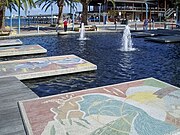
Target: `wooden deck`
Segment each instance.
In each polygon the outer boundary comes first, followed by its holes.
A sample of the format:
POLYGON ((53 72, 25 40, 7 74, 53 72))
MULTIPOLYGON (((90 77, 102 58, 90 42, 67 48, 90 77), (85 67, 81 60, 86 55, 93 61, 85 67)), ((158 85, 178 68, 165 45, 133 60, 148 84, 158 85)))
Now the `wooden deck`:
POLYGON ((11 46, 22 45, 23 44, 21 40, 17 39, 8 39, 6 40, 0 40, 0 47, 7 46, 11 46))
POLYGON ((24 46, 20 46, 4 47, 0 47, 0 57, 16 56, 25 55, 39 54, 46 53, 47 51, 47 50, 39 45, 22 45, 24 46))
POLYGON ((0 78, 0 96, 1 94, 0 101, 0 135, 26 135, 23 124, 21 116, 19 110, 17 102, 21 100, 34 98, 38 97, 35 93, 31 91, 31 90, 15 77, 8 77, 4 78, 0 78))

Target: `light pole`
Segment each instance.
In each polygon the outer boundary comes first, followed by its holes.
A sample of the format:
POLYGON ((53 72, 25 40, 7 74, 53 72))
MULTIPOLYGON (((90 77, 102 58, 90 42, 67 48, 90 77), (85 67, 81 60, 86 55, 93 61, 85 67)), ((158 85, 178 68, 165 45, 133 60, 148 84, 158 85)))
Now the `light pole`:
POLYGON ((145 30, 149 29, 148 28, 148 5, 146 0, 145 4, 146 8, 146 16, 145 23, 146 21, 145 26, 145 30))
POLYGON ((73 20, 72 27, 73 32, 74 30, 74 24, 75 12, 76 12, 73 6, 73 11, 72 22, 73 20))
MULTIPOLYGON (((20 19, 21 21, 20 14, 20 4, 18 7, 18 34, 20 34, 20 24, 21 26, 20 22, 21 23, 20 19)), ((20 2, 20 1, 19 0, 19 2, 20 2)))
POLYGON ((95 13, 93 17, 94 17, 94 26, 95 24, 95 17, 96 19, 95 13))
POLYGON ((37 13, 37 33, 39 33, 39 13, 37 13))
POLYGON ((51 27, 53 24, 53 3, 51 3, 51 27))
POLYGON ((147 2, 145 2, 146 8, 146 19, 148 19, 148 6, 147 2))
POLYGON ((28 26, 30 26, 30 9, 28 12, 28 26))
POLYGON ((102 3, 97 3, 99 6, 99 23, 100 25, 100 20, 101 8, 102 3))
POLYGON ((10 13, 10 31, 12 31, 12 8, 11 6, 10 13))

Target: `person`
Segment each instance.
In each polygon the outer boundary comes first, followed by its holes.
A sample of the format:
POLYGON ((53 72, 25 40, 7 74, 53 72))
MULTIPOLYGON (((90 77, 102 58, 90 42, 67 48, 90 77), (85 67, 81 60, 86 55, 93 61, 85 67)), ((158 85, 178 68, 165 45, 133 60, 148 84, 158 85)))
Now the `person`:
POLYGON ((138 18, 136 16, 135 23, 135 30, 137 30, 137 24, 138 18))
POLYGON ((66 18, 63 23, 64 25, 64 30, 66 33, 67 29, 67 25, 68 23, 66 18))
POLYGON ((153 16, 151 20, 153 24, 153 29, 155 29, 155 23, 154 18, 153 16))
POLYGON ((128 25, 128 19, 126 17, 125 22, 125 24, 128 25))
POLYGON ((145 18, 144 23, 143 27, 144 25, 143 29, 146 30, 147 30, 148 26, 148 19, 146 19, 145 18))
POLYGON ((114 19, 115 29, 116 31, 117 29, 117 19, 114 19))

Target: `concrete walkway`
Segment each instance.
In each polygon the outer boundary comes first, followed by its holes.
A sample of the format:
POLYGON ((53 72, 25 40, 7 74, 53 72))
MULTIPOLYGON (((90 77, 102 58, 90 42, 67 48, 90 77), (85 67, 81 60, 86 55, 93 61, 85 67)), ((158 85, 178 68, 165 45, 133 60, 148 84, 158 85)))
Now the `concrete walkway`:
MULTIPOLYGON (((20 29, 20 33, 19 35, 17 31, 17 27, 13 28, 15 30, 8 36, 0 36, 0 39, 13 38, 17 37, 32 36, 40 36, 53 35, 57 35, 59 33, 63 32, 63 26, 61 26, 57 33, 57 29, 54 27, 50 27, 47 25, 39 25, 39 27, 37 26, 23 27, 20 29)), ((101 21, 100 25, 98 22, 89 22, 90 27, 91 26, 95 24, 98 29, 97 33, 98 32, 113 32, 122 31, 124 29, 125 25, 122 25, 119 21, 117 24, 117 29, 116 31, 115 26, 113 22, 109 22, 106 24, 104 25, 101 21)), ((157 22, 155 25, 155 29, 162 28, 164 28, 164 24, 162 23, 157 22)), ((143 22, 138 22, 137 25, 137 30, 143 30, 143 22)), ((78 33, 80 32, 75 32, 71 31, 72 29, 72 24, 68 25, 68 32, 72 34, 78 33)), ((135 30, 135 23, 133 22, 129 22, 129 26, 131 27, 131 30, 135 30)), ((78 28, 81 26, 78 24, 76 24, 75 27, 78 28)), ((151 25, 151 29, 152 31, 152 27, 151 25)), ((87 31, 90 32, 92 31, 87 31)))

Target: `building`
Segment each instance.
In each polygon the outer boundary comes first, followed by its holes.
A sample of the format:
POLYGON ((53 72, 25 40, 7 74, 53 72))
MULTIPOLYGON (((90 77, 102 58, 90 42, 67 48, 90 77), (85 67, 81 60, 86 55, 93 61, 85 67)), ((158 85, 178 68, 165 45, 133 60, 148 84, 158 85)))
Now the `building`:
POLYGON ((173 0, 114 0, 115 6, 114 6, 112 2, 107 0, 92 0, 92 1, 89 5, 89 6, 93 6, 93 10, 89 12, 92 13, 99 13, 97 12, 101 11, 101 16, 103 12, 106 13, 107 13, 109 19, 117 18, 120 19, 126 18, 129 20, 133 20, 137 19, 143 21, 147 16, 149 20, 150 19, 154 18, 156 21, 160 21, 165 19, 172 18, 174 17, 175 9, 174 10, 173 0))

